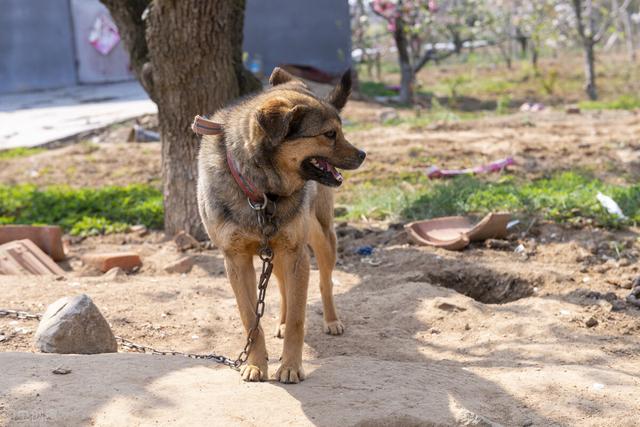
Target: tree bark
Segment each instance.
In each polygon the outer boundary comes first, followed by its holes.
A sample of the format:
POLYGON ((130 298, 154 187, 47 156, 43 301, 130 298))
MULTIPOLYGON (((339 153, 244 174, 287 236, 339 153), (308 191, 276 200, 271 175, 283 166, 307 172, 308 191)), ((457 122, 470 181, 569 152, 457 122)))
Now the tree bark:
POLYGON ((185 231, 197 237, 205 237, 198 212, 196 198, 198 140, 189 128, 195 114, 211 114, 230 100, 260 87, 256 79, 245 70, 242 64, 242 45, 245 0, 156 0, 150 3, 146 0, 101 0, 109 9, 123 36, 123 40, 130 54, 133 69, 152 99, 157 103, 162 137, 162 160, 165 233, 171 236, 181 231, 185 231), (141 9, 145 11, 141 18, 141 9))
POLYGON ((595 59, 594 44, 586 40, 584 44, 585 66, 585 76, 586 80, 585 85, 585 89, 587 94, 592 101, 597 99, 596 79, 595 66, 595 59))
POLYGON ((577 32, 583 45, 585 65, 585 91, 591 100, 597 100, 597 95, 595 65, 595 46, 596 42, 595 35, 595 26, 591 1, 587 0, 587 5, 586 17, 588 21, 588 32, 583 19, 582 0, 571 0, 576 18, 577 32))
MULTIPOLYGON (((404 22, 399 15, 395 20, 395 29, 393 34, 395 43, 398 51, 398 57, 401 74, 401 80, 399 98, 399 102, 402 104, 413 104, 414 92, 414 84, 415 76, 408 49, 408 41, 405 33, 404 22)), ((397 7, 401 9, 401 1, 397 7)))

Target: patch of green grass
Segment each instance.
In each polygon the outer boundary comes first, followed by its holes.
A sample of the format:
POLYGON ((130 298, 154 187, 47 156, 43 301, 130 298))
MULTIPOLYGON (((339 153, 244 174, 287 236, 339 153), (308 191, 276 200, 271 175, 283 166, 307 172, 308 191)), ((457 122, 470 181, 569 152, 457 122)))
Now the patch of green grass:
POLYGON ((354 132, 368 130, 374 127, 375 127, 375 123, 367 122, 351 122, 351 121, 344 124, 343 124, 342 128, 344 132, 354 132))
POLYGON ((579 103, 579 108, 586 110, 632 110, 640 108, 640 97, 633 95, 622 95, 615 99, 608 101, 583 101, 579 103))
POLYGON ((496 113, 499 114, 508 114, 511 102, 511 97, 508 95, 503 95, 498 98, 496 105, 496 113))
POLYGON ((566 172, 556 174, 549 178, 521 182, 512 176, 505 176, 493 182, 470 176, 462 176, 454 179, 432 181, 421 174, 410 179, 399 179, 382 182, 368 182, 355 188, 341 203, 349 205, 345 219, 357 219, 362 218, 408 220, 460 214, 482 214, 492 211, 508 211, 514 214, 548 219, 563 223, 573 223, 588 219, 601 226, 612 227, 640 223, 640 184, 626 186, 610 185, 581 173, 566 172), (615 199, 630 220, 623 221, 605 211, 595 197, 599 191, 615 199))
POLYGON ((387 88, 385 83, 376 82, 370 81, 360 81, 360 92, 365 95, 370 97, 383 96, 397 96, 397 92, 387 88))
POLYGON ((16 158, 21 157, 27 157, 44 151, 47 149, 37 147, 33 148, 28 148, 20 147, 18 148, 4 150, 0 151, 0 160, 7 160, 16 158))
POLYGON ((0 186, 0 223, 35 224, 59 225, 72 234, 79 235, 99 234, 123 231, 130 225, 143 224, 152 229, 161 229, 163 225, 163 207, 161 191, 153 187, 144 185, 134 185, 123 187, 107 187, 96 189, 75 189, 61 186, 39 189, 31 185, 19 185, 15 186, 0 186))

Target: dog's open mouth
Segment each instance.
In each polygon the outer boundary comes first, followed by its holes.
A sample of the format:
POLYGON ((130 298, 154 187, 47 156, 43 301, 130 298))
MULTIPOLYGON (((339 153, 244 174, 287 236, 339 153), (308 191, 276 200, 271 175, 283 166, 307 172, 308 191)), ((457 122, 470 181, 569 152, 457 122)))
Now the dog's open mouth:
POLYGON ((316 180, 322 184, 329 186, 336 187, 341 185, 343 181, 343 177, 341 174, 327 159, 318 157, 309 157, 303 163, 303 169, 308 179, 316 180))

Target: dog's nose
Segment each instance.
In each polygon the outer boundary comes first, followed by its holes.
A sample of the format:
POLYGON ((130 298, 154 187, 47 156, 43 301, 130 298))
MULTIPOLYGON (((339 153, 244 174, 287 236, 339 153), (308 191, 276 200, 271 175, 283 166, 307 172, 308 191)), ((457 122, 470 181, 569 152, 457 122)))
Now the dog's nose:
POLYGON ((364 161, 366 157, 366 152, 362 151, 363 150, 358 150, 358 156, 361 161, 364 161))

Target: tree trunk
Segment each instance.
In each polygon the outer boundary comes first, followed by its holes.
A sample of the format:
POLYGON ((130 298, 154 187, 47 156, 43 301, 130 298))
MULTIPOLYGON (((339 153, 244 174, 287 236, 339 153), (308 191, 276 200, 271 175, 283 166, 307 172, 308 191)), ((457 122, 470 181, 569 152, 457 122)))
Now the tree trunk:
POLYGON ((588 41, 584 42, 585 66, 585 89, 587 94, 591 100, 596 100, 597 98, 596 80, 595 67, 595 59, 594 44, 588 41))
POLYGON ((533 40, 533 37, 530 43, 529 42, 529 47, 531 54, 531 64, 534 71, 536 74, 538 71, 539 51, 537 42, 533 40))
POLYGON ((180 231, 185 231, 197 237, 205 237, 198 212, 196 198, 198 140, 189 128, 195 114, 210 114, 241 94, 260 88, 259 84, 242 66, 242 45, 244 10, 245 2, 241 0, 212 0, 208 1, 190 0, 156 0, 150 3, 143 0, 101 0, 109 9, 121 32, 132 59, 132 67, 152 99, 158 104, 159 120, 162 136, 162 159, 165 232, 169 237, 180 231), (146 2, 148 6, 144 19, 140 18, 140 9, 146 2))
MULTIPOLYGON (((405 32, 404 23, 401 17, 397 17, 395 20, 394 39, 398 52, 398 58, 401 74, 401 80, 399 98, 399 102, 402 104, 413 104, 414 90, 414 73, 410 58, 408 47, 408 41, 405 32)), ((398 7, 401 8, 401 2, 398 7)))
POLYGON ((582 0, 572 0, 573 9, 576 17, 577 32, 584 49, 585 69, 585 91, 591 100, 597 100, 596 80, 595 69, 595 52, 594 50, 596 42, 595 38, 595 25, 592 7, 592 3, 587 0, 586 7, 586 15, 588 27, 588 33, 585 27, 583 20, 582 0))

